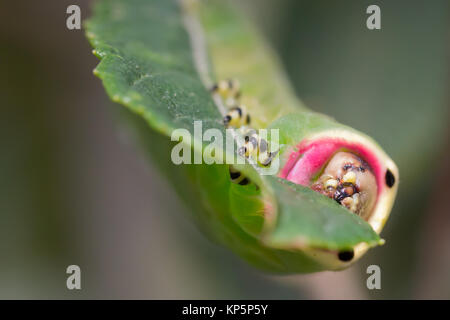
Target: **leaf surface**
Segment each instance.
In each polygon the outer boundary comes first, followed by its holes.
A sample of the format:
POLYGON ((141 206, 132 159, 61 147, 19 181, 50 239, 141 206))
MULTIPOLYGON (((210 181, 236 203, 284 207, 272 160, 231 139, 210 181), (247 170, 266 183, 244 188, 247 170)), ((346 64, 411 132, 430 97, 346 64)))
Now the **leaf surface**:
MULTIPOLYGON (((156 157, 160 164, 171 169, 166 170, 177 188, 189 190, 189 201, 195 209, 194 216, 213 238, 228 246, 254 264, 270 270, 297 272, 321 270, 319 266, 300 251, 304 245, 322 249, 337 250, 347 249, 361 242, 374 246, 379 242, 379 237, 366 222, 329 199, 302 186, 293 184, 271 176, 258 176, 251 166, 245 164, 241 169, 259 184, 263 193, 271 201, 276 211, 274 223, 262 232, 261 215, 255 216, 255 222, 243 212, 231 213, 231 207, 255 208, 254 198, 249 203, 245 196, 254 197, 254 190, 241 189, 242 204, 234 202, 230 208, 230 184, 227 165, 187 165, 175 166, 170 162, 170 136, 173 130, 179 128, 187 129, 194 137, 194 121, 201 120, 203 129, 215 128, 223 133, 222 116, 202 78, 195 61, 195 50, 185 24, 185 16, 178 2, 163 0, 110 0, 97 2, 93 16, 86 24, 88 38, 94 48, 94 52, 101 60, 94 73, 101 79, 110 98, 130 110, 139 123, 141 135, 144 147, 154 153, 165 152, 163 156, 156 157), (142 119, 146 125, 142 130, 142 119)), ((210 75, 223 68, 215 55, 211 36, 222 47, 221 38, 230 46, 241 46, 244 51, 253 50, 248 41, 225 41, 237 29, 227 31, 227 26, 242 25, 241 17, 237 15, 227 6, 216 1, 200 2, 202 9, 214 13, 202 18, 208 40, 208 53, 213 54, 208 61, 210 75), (216 19, 211 19, 218 11, 224 13, 216 19)), ((271 53, 261 56, 259 63, 263 66, 269 64, 273 67, 262 70, 263 77, 250 77, 249 92, 255 93, 262 92, 270 79, 286 79, 277 64, 268 60, 276 58, 271 53)), ((281 86, 283 102, 277 109, 284 108, 280 114, 296 111, 305 112, 300 102, 281 86)), ((274 115, 273 107, 266 102, 275 100, 278 94, 271 94, 258 105, 262 114, 274 115)), ((242 29, 241 36, 258 46, 261 39, 251 30, 242 29)), ((317 116, 314 121, 325 126, 330 122, 330 118, 317 116)), ((236 73, 245 75, 246 61, 243 57, 242 70, 236 73)), ((208 143, 202 142, 196 152, 201 152, 208 143)), ((258 123, 265 123, 268 118, 260 118, 258 123)), ((251 115, 258 118, 258 113, 251 115)))

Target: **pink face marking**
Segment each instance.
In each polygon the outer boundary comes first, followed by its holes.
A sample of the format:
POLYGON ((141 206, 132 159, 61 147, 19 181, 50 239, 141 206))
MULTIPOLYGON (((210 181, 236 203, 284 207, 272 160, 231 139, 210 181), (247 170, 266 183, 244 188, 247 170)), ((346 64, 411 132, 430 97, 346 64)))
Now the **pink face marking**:
POLYGON ((280 172, 279 177, 286 179, 294 183, 306 186, 310 186, 313 179, 327 163, 336 152, 343 150, 356 154, 368 164, 376 178, 378 194, 384 189, 384 174, 385 170, 373 152, 363 145, 358 143, 347 141, 341 138, 321 138, 316 140, 309 140, 301 142, 294 151, 290 154, 287 162, 280 172))

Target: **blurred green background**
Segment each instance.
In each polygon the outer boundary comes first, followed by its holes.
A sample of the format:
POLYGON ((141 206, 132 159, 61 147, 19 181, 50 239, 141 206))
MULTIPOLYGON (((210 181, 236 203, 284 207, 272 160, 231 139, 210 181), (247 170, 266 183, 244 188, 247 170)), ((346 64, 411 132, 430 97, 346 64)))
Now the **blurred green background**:
POLYGON ((100 82, 91 72, 98 62, 93 55, 82 30, 66 29, 66 9, 71 3, 80 5, 83 19, 90 15, 91 1, 61 1, 20 1, 0 3, 0 291, 0 298, 81 298, 216 299, 388 298, 450 298, 450 199, 449 96, 448 92, 450 10, 448 1, 376 1, 346 0, 342 1, 254 0, 235 1, 259 28, 278 53, 299 95, 310 109, 326 113, 374 137, 399 165, 401 177, 399 195, 390 219, 382 235, 387 244, 373 250, 347 271, 308 275, 274 276, 256 271, 226 250, 207 241, 191 223, 184 207, 162 175, 148 161, 117 118, 100 82), (72 264, 80 265, 82 272, 82 291, 66 290, 66 267, 72 264), (380 265, 382 274, 382 290, 366 289, 366 268, 371 264, 380 265), (380 5, 382 29, 371 31, 366 28, 366 8, 371 4, 380 5))

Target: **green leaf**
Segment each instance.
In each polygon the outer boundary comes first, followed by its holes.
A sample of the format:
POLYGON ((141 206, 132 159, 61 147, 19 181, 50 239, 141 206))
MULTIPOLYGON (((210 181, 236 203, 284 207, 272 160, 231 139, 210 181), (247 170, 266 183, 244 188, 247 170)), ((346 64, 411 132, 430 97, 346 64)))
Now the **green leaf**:
MULTIPOLYGON (((307 130, 333 126, 343 127, 327 117, 305 111, 300 101, 293 96, 274 54, 262 44, 256 33, 228 6, 219 1, 200 2, 198 11, 188 8, 183 11, 179 2, 163 0, 109 0, 96 3, 93 16, 86 24, 87 34, 96 54, 101 60, 95 71, 112 100, 121 104, 131 111, 127 116, 147 149, 192 208, 194 219, 210 237, 228 246, 255 266, 268 270, 282 272, 309 272, 333 268, 304 253, 304 249, 345 250, 363 242, 371 246, 379 244, 379 237, 366 222, 329 199, 304 187, 292 184, 274 177, 261 176, 249 165, 240 166, 243 172, 259 185, 260 191, 230 183, 227 165, 174 165, 170 160, 170 151, 173 144, 169 137, 174 129, 185 128, 194 136, 194 121, 202 120, 203 129, 216 128, 223 133, 222 116, 207 87, 206 79, 214 73, 219 79, 231 70, 244 81, 243 90, 260 99, 261 103, 250 105, 255 122, 261 126, 269 125, 280 116, 298 112, 298 126, 307 130), (200 24, 205 31, 209 57, 204 63, 208 70, 199 67, 198 50, 186 19, 200 24), (260 212, 268 200, 276 211, 271 221, 260 212), (233 55, 240 52, 242 56, 239 60, 233 55)), ((193 150, 200 153, 205 146, 201 141, 193 150)), ((293 128, 287 128, 284 134, 288 136, 293 128)))
POLYGON ((379 237, 375 234, 370 226, 356 215, 350 213, 336 202, 330 203, 329 199, 325 197, 316 197, 317 193, 308 188, 283 179, 270 177, 270 182, 272 186, 276 191, 278 208, 282 214, 279 215, 276 226, 265 241, 272 246, 282 248, 298 248, 307 247, 326 248, 332 250, 341 250, 344 248, 351 249, 356 243, 363 242, 367 242, 371 245, 376 245, 379 241, 379 237))
POLYGON ((102 79, 106 90, 113 101, 121 103, 143 117, 153 128, 168 136, 175 128, 185 128, 193 132, 193 120, 202 120, 204 129, 211 128, 218 128, 222 130, 220 113, 212 100, 208 91, 201 82, 194 67, 189 39, 183 25, 177 1, 147 1, 143 0, 127 1, 117 1, 100 1, 95 8, 95 15, 86 25, 88 38, 95 49, 94 53, 102 60, 94 72, 102 79))

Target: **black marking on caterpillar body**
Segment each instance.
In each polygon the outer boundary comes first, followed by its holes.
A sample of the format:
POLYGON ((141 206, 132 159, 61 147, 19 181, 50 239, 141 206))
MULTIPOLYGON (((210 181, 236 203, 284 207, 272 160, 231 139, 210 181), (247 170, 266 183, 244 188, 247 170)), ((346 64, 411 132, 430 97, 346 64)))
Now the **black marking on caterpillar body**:
POLYGON ((229 172, 231 180, 234 183, 236 183, 240 185, 246 185, 250 183, 250 180, 246 177, 239 171, 234 168, 235 167, 230 166, 229 168, 229 172))
POLYGON ((344 262, 348 262, 352 260, 354 256, 354 251, 352 250, 348 251, 342 251, 338 253, 338 259, 344 262))
POLYGON ((386 172, 385 176, 385 180, 386 184, 389 188, 393 187, 395 183, 395 177, 391 171, 391 170, 388 169, 386 172))

